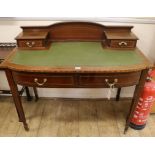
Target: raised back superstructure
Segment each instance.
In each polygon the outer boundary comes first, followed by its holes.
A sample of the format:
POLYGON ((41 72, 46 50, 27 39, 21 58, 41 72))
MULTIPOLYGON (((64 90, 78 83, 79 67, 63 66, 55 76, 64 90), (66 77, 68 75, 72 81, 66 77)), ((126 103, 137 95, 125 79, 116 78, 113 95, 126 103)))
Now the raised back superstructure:
POLYGON ((16 38, 18 46, 18 47, 23 48, 41 48, 39 49, 46 48, 51 42, 60 41, 101 41, 106 47, 117 48, 135 48, 136 46, 137 37, 131 32, 132 26, 107 26, 96 23, 86 22, 61 22, 63 23, 58 23, 47 26, 22 26, 22 33, 19 34, 16 38))

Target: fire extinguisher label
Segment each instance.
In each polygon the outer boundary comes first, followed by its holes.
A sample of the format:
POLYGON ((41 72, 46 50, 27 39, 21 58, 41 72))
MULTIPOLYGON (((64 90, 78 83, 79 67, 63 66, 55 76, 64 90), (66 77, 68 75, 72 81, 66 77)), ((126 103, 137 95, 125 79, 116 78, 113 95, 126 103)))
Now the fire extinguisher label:
POLYGON ((133 114, 133 116, 131 120, 129 121, 133 124, 138 125, 142 125, 146 124, 147 119, 149 115, 150 111, 154 101, 155 101, 155 82, 146 82, 146 83, 142 92, 140 96, 139 101, 137 105, 133 114))

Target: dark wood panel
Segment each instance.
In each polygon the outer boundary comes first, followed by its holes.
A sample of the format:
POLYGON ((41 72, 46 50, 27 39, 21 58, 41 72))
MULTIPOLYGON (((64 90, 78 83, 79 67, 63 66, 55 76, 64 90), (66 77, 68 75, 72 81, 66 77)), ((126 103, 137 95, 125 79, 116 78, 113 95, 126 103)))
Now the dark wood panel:
POLYGON ((50 36, 51 40, 57 41, 62 40, 88 40, 86 41, 93 40, 102 40, 104 32, 104 27, 95 24, 85 23, 67 23, 63 24, 59 24, 53 25, 49 31, 50 36))

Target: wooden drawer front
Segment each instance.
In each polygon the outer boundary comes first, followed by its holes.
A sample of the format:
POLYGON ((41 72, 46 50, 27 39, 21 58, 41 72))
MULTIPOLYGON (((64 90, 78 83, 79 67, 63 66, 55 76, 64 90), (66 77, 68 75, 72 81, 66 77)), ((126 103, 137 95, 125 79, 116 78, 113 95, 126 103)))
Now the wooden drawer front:
POLYGON ((21 47, 31 48, 38 47, 43 47, 44 45, 43 44, 43 40, 18 40, 18 46, 21 47))
POLYGON ((88 74, 82 75, 82 73, 79 77, 79 86, 82 87, 107 87, 108 89, 109 85, 110 84, 115 83, 114 87, 121 87, 130 86, 138 84, 139 80, 141 74, 140 73, 142 72, 135 72, 131 73, 126 73, 118 74, 114 73, 110 74, 88 74))
POLYGON ((51 74, 31 73, 33 74, 29 73, 13 72, 13 76, 16 83, 22 85, 30 86, 41 87, 63 87, 61 88, 70 87, 74 87, 75 84, 74 79, 74 75, 72 74, 51 74))
POLYGON ((115 48, 135 48, 136 44, 136 40, 111 40, 110 43, 110 47, 115 48))

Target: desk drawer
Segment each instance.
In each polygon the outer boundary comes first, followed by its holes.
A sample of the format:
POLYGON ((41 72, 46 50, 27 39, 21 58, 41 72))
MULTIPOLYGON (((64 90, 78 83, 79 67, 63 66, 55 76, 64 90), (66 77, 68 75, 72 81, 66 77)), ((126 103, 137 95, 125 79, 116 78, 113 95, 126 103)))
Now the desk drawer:
POLYGON ((112 40, 111 39, 110 44, 109 46, 113 48, 135 48, 136 44, 136 40, 112 40))
POLYGON ((28 48, 32 48, 41 47, 45 46, 45 41, 43 40, 36 40, 29 39, 25 40, 18 40, 18 42, 17 42, 19 47, 28 48))
POLYGON ((141 72, 133 72, 131 73, 122 73, 116 74, 118 73, 100 74, 81 74, 79 77, 79 86, 82 87, 106 87, 108 88, 109 87, 108 83, 109 84, 115 83, 114 87, 121 87, 130 86, 138 84, 140 78, 141 72))
POLYGON ((59 87, 63 87, 61 88, 70 87, 74 87, 75 84, 74 79, 74 75, 72 74, 53 74, 37 73, 29 73, 17 72, 13 72, 13 76, 16 83, 22 85, 30 86, 41 87, 54 87, 52 88, 59 87))

